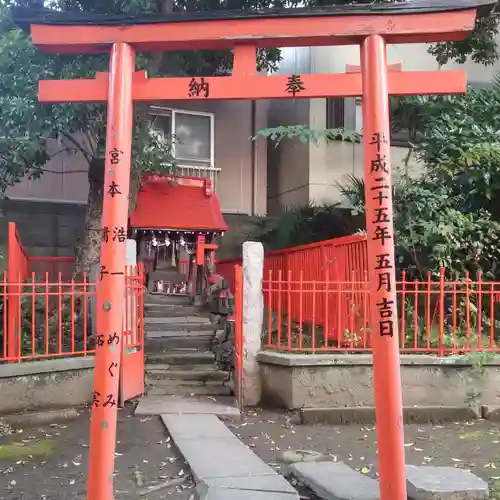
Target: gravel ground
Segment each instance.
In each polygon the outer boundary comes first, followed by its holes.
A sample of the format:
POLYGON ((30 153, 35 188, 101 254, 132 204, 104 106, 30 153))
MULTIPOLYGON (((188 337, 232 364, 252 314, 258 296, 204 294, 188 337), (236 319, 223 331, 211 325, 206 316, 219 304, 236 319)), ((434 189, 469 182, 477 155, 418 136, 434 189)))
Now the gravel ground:
MULTIPOLYGON (((13 430, 9 435, 0 438, 0 500, 84 500, 86 495, 87 459, 90 427, 89 410, 81 410, 78 419, 59 424, 45 425, 37 428, 13 430)), ((127 407, 119 412, 118 439, 116 454, 115 495, 116 500, 140 499, 149 500, 188 500, 192 493, 190 480, 181 486, 167 488, 151 493, 141 495, 147 487, 189 474, 189 470, 172 445, 163 425, 158 417, 141 418, 132 416, 132 407, 127 407)), ((4 435, 9 429, 0 429, 4 435)))
MULTIPOLYGON (((285 472, 285 466, 280 461, 280 457, 285 450, 305 450, 314 451, 329 455, 335 460, 342 461, 354 468, 373 477, 377 477, 375 427, 371 426, 352 425, 344 426, 312 425, 292 425, 287 414, 267 411, 253 411, 245 413, 243 423, 229 424, 235 434, 250 447, 264 460, 281 472, 285 472)), ((477 475, 490 482, 492 492, 491 499, 500 500, 500 426, 495 423, 483 420, 468 422, 460 422, 443 425, 421 425, 413 424, 405 426, 405 440, 407 463, 417 465, 451 466, 468 469, 477 475)))

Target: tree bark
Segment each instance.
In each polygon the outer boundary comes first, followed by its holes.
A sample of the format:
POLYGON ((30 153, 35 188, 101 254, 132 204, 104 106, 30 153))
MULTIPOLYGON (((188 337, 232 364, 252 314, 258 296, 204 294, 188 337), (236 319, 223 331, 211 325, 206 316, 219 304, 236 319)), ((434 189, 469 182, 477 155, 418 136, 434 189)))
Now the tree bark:
POLYGON ((100 258, 100 251, 102 235, 101 221, 103 202, 104 162, 103 158, 96 158, 89 165, 89 176, 88 174, 89 186, 88 203, 83 236, 75 245, 75 250, 76 258, 74 272, 75 280, 82 277, 85 272, 89 273, 92 265, 99 262, 100 258))

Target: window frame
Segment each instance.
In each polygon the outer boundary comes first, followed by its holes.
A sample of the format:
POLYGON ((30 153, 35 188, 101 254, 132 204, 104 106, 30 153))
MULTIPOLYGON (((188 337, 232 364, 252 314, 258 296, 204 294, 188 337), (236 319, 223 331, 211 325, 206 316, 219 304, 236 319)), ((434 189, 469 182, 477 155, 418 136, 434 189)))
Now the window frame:
POLYGON ((154 123, 154 119, 158 116, 169 116, 171 119, 171 148, 173 157, 182 165, 183 164, 187 166, 202 166, 215 167, 215 114, 207 112, 189 110, 153 105, 149 107, 149 115, 153 117, 153 125, 154 123), (181 158, 177 157, 175 140, 176 122, 176 114, 181 114, 195 116, 200 116, 209 118, 210 124, 210 153, 209 158, 201 160, 202 159, 188 158, 181 158))
POLYGON ((346 115, 345 97, 326 97, 326 129, 334 129, 341 128, 345 127, 346 115))
MULTIPOLYGON (((413 139, 411 138, 409 130, 406 129, 395 132, 393 132, 393 122, 391 116, 391 109, 390 112, 390 124, 390 147, 397 147, 410 148, 412 144, 417 144, 421 141, 417 137, 413 139)), ((357 97, 356 102, 356 106, 360 108, 361 114, 362 117, 362 99, 357 97)), ((361 120, 361 127, 359 127, 359 123, 356 123, 356 129, 362 131, 362 118, 361 120)))

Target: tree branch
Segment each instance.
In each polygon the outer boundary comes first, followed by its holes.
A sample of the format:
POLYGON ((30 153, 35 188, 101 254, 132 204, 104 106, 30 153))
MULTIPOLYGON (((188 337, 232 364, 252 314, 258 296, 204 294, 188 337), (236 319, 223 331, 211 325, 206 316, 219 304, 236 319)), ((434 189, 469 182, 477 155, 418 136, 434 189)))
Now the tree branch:
POLYGON ((78 151, 82 154, 88 163, 92 162, 93 157, 91 153, 85 150, 85 148, 70 134, 66 132, 62 132, 63 137, 64 137, 77 147, 78 151))

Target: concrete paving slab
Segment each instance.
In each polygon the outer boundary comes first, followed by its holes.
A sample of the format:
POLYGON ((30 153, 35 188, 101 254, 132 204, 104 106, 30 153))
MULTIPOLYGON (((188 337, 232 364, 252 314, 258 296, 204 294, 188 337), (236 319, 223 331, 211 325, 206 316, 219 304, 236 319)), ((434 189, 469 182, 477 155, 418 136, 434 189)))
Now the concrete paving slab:
POLYGON ((413 500, 487 500, 489 496, 488 484, 469 471, 452 467, 415 466, 411 465, 406 465, 408 499, 413 500))
MULTIPOLYGON (((236 490, 248 490, 273 493, 280 493, 290 495, 297 497, 298 493, 288 481, 282 475, 269 475, 271 476, 218 478, 204 479, 203 481, 208 487, 212 488, 236 490)), ((293 500, 289 495, 287 500, 293 500)))
POLYGON ((171 435, 178 439, 184 440, 187 439, 238 439, 225 425, 221 425, 221 421, 215 415, 197 414, 185 414, 181 415, 173 414, 168 415, 161 415, 162 420, 171 435))
POLYGON ((288 482, 243 443, 214 415, 162 415, 162 419, 177 448, 188 464, 197 482, 198 498, 202 500, 281 500, 299 500, 298 494, 288 482))
POLYGON ((218 439, 215 443, 214 439, 179 439, 171 432, 173 441, 189 465, 195 478, 199 480, 214 478, 245 477, 251 477, 277 475, 275 471, 263 461, 238 439, 218 439))
MULTIPOLYGON (((233 489, 210 488, 203 492, 198 492, 198 498, 201 500, 290 500, 294 497, 286 493, 257 491, 233 489)), ((297 494, 297 499, 299 498, 297 494)))
POLYGON ((379 500, 379 485, 377 481, 359 472, 352 469, 342 462, 308 462, 293 464, 290 468, 291 473, 317 495, 325 500, 379 500))
POLYGON ((135 411, 135 415, 153 415, 176 414, 207 414, 229 417, 236 417, 240 415, 239 410, 233 397, 216 397, 194 396, 193 397, 171 396, 163 395, 165 396, 147 396, 141 399, 135 411))

